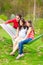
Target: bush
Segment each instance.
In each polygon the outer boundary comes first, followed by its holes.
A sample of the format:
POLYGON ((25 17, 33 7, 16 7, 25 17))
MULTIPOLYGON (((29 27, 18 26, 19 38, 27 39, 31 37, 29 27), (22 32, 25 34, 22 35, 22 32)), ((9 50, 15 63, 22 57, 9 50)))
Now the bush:
POLYGON ((3 19, 4 21, 8 20, 8 17, 6 15, 2 14, 1 16, 0 14, 0 19, 3 19))

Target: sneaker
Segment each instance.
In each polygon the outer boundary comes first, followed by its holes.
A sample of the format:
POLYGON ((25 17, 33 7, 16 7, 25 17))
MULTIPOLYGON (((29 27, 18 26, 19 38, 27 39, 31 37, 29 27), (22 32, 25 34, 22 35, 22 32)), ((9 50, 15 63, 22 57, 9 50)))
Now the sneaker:
POLYGON ((17 61, 19 58, 24 56, 24 54, 20 54, 16 57, 17 61))

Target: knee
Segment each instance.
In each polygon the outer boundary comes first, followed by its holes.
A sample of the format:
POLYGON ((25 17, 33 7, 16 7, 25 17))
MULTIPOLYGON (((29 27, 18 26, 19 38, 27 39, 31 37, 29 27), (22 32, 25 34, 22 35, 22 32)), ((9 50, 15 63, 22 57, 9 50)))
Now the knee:
POLYGON ((19 46, 21 46, 22 45, 20 41, 19 46))
POLYGON ((20 48, 22 46, 22 42, 20 42, 19 45, 20 48))

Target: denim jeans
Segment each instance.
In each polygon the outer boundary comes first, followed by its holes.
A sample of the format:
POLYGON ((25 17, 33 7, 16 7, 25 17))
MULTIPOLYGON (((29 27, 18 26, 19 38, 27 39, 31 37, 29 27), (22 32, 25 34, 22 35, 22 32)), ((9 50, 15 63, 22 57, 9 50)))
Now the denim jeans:
POLYGON ((23 46, 24 44, 28 44, 28 41, 29 43, 32 39, 33 38, 30 38, 26 39, 20 42, 19 43, 18 48, 19 46, 19 54, 22 54, 23 52, 23 46))

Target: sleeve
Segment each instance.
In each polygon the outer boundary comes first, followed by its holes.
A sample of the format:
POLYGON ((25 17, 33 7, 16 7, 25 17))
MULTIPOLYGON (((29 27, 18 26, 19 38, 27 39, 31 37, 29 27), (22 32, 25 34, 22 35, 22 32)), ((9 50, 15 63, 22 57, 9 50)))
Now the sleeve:
POLYGON ((5 22, 5 24, 12 23, 13 23, 15 19, 11 19, 13 20, 7 20, 9 21, 5 22))

